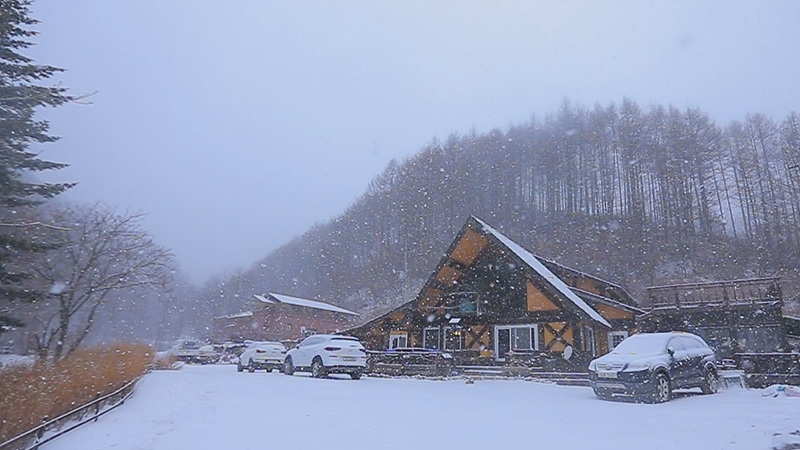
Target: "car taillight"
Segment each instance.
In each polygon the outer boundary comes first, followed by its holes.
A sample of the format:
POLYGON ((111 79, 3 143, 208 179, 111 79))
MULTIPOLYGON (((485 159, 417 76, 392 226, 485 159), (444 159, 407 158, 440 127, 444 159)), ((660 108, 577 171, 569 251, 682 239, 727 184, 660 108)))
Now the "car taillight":
POLYGON ((279 353, 283 354, 286 354, 286 350, 283 350, 279 353))
POLYGON ((266 353, 266 351, 265 350, 257 349, 256 348, 256 353, 266 353))
POLYGON ((327 351, 331 352, 332 351, 338 351, 342 349, 339 347, 325 347, 324 350, 327 351))
POLYGON ((367 352, 365 348, 361 348, 357 349, 360 350, 360 351, 365 353, 367 352))

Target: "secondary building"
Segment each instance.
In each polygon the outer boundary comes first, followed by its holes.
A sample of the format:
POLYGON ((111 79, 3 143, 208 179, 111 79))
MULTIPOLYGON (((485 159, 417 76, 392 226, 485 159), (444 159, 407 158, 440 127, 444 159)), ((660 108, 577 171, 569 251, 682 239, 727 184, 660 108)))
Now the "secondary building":
POLYGON ((338 332, 352 326, 355 320, 359 317, 358 313, 324 302, 274 293, 254 294, 255 309, 215 318, 211 338, 216 342, 254 340, 293 341, 299 340, 311 334, 338 332))

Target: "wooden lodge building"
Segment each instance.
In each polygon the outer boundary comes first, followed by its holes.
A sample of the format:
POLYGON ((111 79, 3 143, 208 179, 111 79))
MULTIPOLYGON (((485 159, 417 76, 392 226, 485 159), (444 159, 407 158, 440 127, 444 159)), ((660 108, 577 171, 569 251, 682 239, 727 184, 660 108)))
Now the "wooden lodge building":
POLYGON ((458 363, 493 364, 505 362, 509 357, 520 354, 545 354, 568 358, 577 366, 583 366, 592 357, 604 353, 635 330, 635 316, 644 313, 629 294, 620 286, 534 255, 475 216, 468 219, 416 298, 386 314, 347 332, 360 338, 370 350, 380 350, 399 347, 421 347, 445 350, 454 355, 458 363))
POLYGON ((253 310, 215 318, 213 322, 212 337, 213 342, 223 342, 227 341, 240 342, 247 340, 298 341, 311 334, 339 332, 352 326, 359 314, 328 303, 273 293, 254 295, 256 305, 253 310))

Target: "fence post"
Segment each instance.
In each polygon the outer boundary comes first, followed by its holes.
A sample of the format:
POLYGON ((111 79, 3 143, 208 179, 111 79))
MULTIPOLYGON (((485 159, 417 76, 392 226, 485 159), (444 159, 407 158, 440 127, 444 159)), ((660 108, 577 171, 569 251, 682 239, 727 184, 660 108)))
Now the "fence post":
POLYGON ((43 436, 45 429, 44 425, 48 422, 48 416, 46 415, 42 417, 42 422, 36 434, 36 438, 35 445, 29 450, 38 450, 39 446, 39 442, 40 442, 43 436))
POLYGON ((96 422, 98 419, 99 412, 100 408, 100 404, 99 400, 101 396, 101 392, 98 391, 96 394, 95 407, 95 416, 94 421, 96 422))

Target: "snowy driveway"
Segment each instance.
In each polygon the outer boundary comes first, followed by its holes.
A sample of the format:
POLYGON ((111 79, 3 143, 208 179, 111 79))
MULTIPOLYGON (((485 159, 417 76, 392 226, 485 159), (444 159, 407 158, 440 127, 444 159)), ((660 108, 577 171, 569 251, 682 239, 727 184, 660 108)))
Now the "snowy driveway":
POLYGON ((41 448, 45 450, 138 449, 351 449, 497 449, 532 448, 591 449, 769 449, 773 432, 800 429, 800 398, 763 398, 759 390, 732 390, 709 396, 691 394, 660 405, 600 401, 594 397, 589 387, 566 387, 519 380, 479 380, 470 385, 459 379, 445 381, 372 378, 311 379, 304 374, 290 377, 277 373, 237 373, 235 366, 220 365, 214 366, 186 366, 178 371, 156 371, 145 377, 125 405, 41 448))

